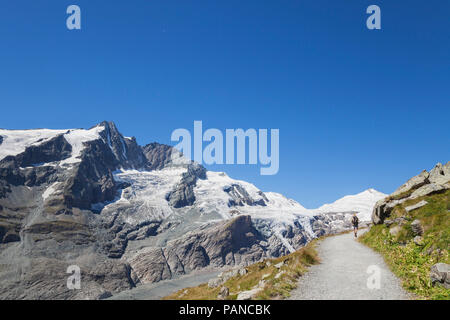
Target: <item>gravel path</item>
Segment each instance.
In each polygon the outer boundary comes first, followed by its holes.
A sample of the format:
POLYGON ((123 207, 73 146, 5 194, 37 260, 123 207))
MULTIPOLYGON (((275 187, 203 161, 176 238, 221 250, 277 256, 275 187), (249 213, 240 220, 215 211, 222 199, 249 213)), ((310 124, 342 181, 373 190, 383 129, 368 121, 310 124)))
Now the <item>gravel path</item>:
POLYGON ((299 279, 298 288, 291 292, 290 300, 332 299, 336 300, 343 299, 368 300, 402 300, 411 298, 402 288, 399 279, 389 270, 381 255, 361 244, 355 239, 353 233, 350 233, 327 238, 321 241, 318 246, 318 252, 321 260, 321 264, 312 266, 306 274, 299 279), (375 273, 380 274, 379 288, 376 288, 375 273), (372 288, 367 287, 369 282, 372 288), (374 269, 379 271, 374 273, 374 269))

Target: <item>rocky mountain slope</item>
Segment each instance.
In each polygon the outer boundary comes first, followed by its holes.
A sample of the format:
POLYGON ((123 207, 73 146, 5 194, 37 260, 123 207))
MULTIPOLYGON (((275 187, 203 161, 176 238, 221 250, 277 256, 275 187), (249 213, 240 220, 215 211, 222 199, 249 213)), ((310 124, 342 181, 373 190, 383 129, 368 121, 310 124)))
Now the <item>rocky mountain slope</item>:
MULTIPOLYGON (((429 172, 424 170, 418 175, 410 179, 391 194, 390 196, 383 199, 376 203, 372 215, 372 219, 375 224, 383 223, 386 218, 389 217, 392 211, 396 206, 412 200, 418 199, 425 196, 444 192, 450 188, 450 161, 447 164, 443 165, 439 163, 429 172)), ((416 204, 414 207, 406 208, 406 211, 411 211, 425 205, 426 201, 416 204)))
POLYGON ((186 159, 176 150, 169 146, 153 143, 142 147, 137 144, 135 139, 122 136, 113 122, 103 122, 90 129, 52 130, 0 130, 0 298, 23 299, 93 299, 102 298, 146 282, 154 282, 184 274, 203 268, 219 268, 224 266, 247 265, 267 257, 277 257, 293 251, 317 236, 341 231, 349 227, 349 217, 354 203, 331 210, 310 211, 304 208, 298 203, 279 194, 261 191, 249 183, 232 179, 224 173, 208 171, 200 165, 186 159), (79 265, 81 272, 81 290, 69 290, 66 285, 69 275, 65 272, 70 265, 79 265))

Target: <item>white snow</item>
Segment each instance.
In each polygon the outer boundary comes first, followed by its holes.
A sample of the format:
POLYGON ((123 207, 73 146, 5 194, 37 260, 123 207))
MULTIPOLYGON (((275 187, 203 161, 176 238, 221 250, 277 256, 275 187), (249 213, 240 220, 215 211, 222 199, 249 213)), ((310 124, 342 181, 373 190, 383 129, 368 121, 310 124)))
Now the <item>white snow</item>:
POLYGON ((263 194, 265 194, 269 201, 271 207, 275 209, 276 208, 296 212, 302 212, 308 210, 305 208, 296 201, 292 199, 287 198, 281 194, 273 192, 266 192, 263 194))
POLYGON ((274 233, 280 240, 283 244, 289 251, 291 253, 295 251, 295 250, 292 245, 288 242, 286 238, 283 237, 280 231, 282 230, 282 227, 280 226, 276 226, 275 229, 274 233))
POLYGON ((123 139, 121 139, 122 147, 122 154, 124 159, 127 159, 126 150, 127 150, 126 147, 125 143, 123 139))
POLYGON ((311 210, 312 212, 317 213, 328 213, 349 212, 354 211, 358 212, 358 216, 361 221, 370 221, 373 208, 376 202, 386 197, 388 195, 378 191, 374 189, 369 189, 355 195, 348 195, 342 198, 341 198, 330 204, 326 204, 316 209, 311 210))
POLYGON ((44 201, 52 194, 53 194, 56 189, 55 190, 55 186, 59 183, 57 182, 54 183, 46 189, 42 195, 42 197, 44 201))
POLYGON ((45 129, 21 130, 8 130, 0 129, 0 135, 3 139, 3 141, 0 145, 0 161, 8 155, 15 156, 25 151, 26 148, 35 145, 41 144, 59 135, 64 134, 64 138, 72 145, 72 153, 71 157, 60 162, 60 164, 72 164, 81 161, 79 157, 84 147, 82 143, 89 141, 95 140, 100 138, 99 133, 105 129, 103 126, 98 126, 88 130, 82 129, 59 130, 45 129))
POLYGON ((49 140, 67 131, 68 130, 53 130, 47 129, 25 130, 8 130, 0 129, 0 134, 3 138, 3 141, 0 145, 0 160, 10 155, 15 156, 25 151, 26 148, 33 145, 37 145, 44 142, 49 140))
POLYGON ((72 152, 71 157, 60 162, 61 165, 66 164, 71 164, 76 163, 82 160, 79 158, 84 147, 83 143, 90 141, 96 140, 101 138, 99 133, 106 129, 102 126, 97 126, 89 130, 81 129, 77 129, 69 130, 69 132, 64 135, 64 138, 71 144, 72 148, 72 152))
POLYGON ((174 168, 170 167, 162 170, 147 171, 129 170, 121 170, 114 173, 114 177, 116 181, 128 182, 132 185, 124 190, 119 201, 112 204, 123 202, 134 202, 140 207, 139 211, 143 216, 128 217, 130 223, 134 223, 150 217, 160 219, 167 217, 174 212, 166 200, 167 193, 173 190, 180 181, 183 173, 188 170, 185 168, 174 168))
MULTIPOLYGON (((235 180, 231 178, 223 172, 217 172, 207 171, 207 179, 203 180, 199 179, 194 190, 196 198, 195 206, 208 211, 217 211, 225 220, 231 217, 230 212, 231 208, 227 207, 231 196, 223 189, 234 184, 239 185, 244 189, 254 201, 263 199, 260 190, 252 184, 241 180, 235 180)), ((268 200, 267 206, 254 206, 246 205, 233 208, 238 210, 244 214, 248 214, 255 218, 274 219, 290 223, 295 219, 294 215, 299 214, 307 214, 306 209, 293 200, 286 198, 280 194, 270 192, 265 194, 268 200)))

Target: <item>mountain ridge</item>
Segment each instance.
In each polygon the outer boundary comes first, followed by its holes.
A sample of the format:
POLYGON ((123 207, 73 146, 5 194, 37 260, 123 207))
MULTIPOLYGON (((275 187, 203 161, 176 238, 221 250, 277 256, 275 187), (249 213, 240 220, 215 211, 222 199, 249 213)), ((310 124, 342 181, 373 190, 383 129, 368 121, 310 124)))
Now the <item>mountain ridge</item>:
POLYGON ((141 147, 134 138, 124 138, 113 122, 103 122, 88 129, 48 130, 0 130, 0 266, 0 298, 35 298, 94 299, 125 290, 146 282, 154 282, 174 277, 204 268, 221 268, 225 266, 247 265, 268 257, 277 257, 290 253, 318 236, 342 231, 350 227, 349 212, 315 212, 307 210, 296 201, 272 192, 263 192, 251 183, 230 178, 224 173, 208 171, 202 166, 186 159, 172 147, 154 142, 141 147), (67 290, 65 269, 69 265, 78 265, 84 274, 82 290, 67 290), (228 221, 238 221, 243 226, 230 233, 228 221), (52 277, 45 273, 46 269, 54 270, 52 277), (215 235, 223 235, 220 242, 215 235))

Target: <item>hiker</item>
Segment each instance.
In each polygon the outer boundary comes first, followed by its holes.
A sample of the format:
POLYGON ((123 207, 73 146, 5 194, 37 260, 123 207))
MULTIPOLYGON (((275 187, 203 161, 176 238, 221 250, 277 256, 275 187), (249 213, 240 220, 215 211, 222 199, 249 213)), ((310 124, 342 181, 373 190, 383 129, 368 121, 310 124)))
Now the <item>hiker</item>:
POLYGON ((358 226, 359 220, 356 213, 354 213, 352 218, 352 222, 355 238, 357 237, 358 226))

